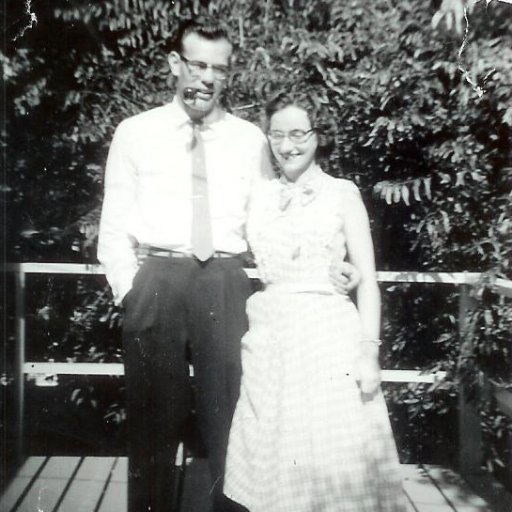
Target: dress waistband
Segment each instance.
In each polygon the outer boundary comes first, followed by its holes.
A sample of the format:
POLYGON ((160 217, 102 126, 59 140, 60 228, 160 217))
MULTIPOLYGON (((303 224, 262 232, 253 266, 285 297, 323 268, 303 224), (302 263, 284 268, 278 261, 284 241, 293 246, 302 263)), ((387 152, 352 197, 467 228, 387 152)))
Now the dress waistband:
POLYGON ((336 295, 338 294, 330 283, 322 282, 315 282, 292 282, 270 283, 265 285, 264 290, 269 291, 283 293, 311 293, 329 295, 336 295))

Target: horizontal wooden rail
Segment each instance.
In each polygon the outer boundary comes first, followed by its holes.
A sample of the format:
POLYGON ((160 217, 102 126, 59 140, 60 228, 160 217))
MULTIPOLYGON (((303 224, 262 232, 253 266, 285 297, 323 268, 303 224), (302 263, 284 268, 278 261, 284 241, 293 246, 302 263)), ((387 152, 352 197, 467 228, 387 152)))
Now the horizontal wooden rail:
MULTIPOLYGON (((463 272, 427 272, 405 271, 381 271, 377 273, 378 281, 385 282, 408 283, 433 283, 456 284, 475 284, 480 277, 481 273, 463 272)), ((11 263, 7 264, 7 271, 22 272, 26 274, 71 274, 100 275, 104 274, 104 270, 101 265, 93 264, 65 263, 11 263)), ((257 269, 249 268, 246 271, 249 277, 257 279, 258 275, 257 269)))
MULTIPOLYGON (((377 274, 378 281, 383 282, 406 283, 424 283, 461 285, 465 284, 470 285, 476 284, 481 277, 481 273, 473 272, 428 272, 406 271, 379 271, 377 274)), ((11 263, 7 264, 7 271, 20 272, 27 274, 71 274, 94 275, 103 275, 104 271, 101 265, 95 264, 65 263, 39 263, 30 262, 26 263, 11 263)), ((496 292, 507 297, 512 297, 512 281, 499 278, 493 283, 496 292)), ((257 269, 249 268, 245 270, 250 278, 258 279, 258 274, 257 269)))
MULTIPOLYGON (((428 272, 406 271, 381 271, 377 272, 378 282, 397 283, 422 283, 462 285, 473 285, 477 283, 482 274, 477 272, 428 272)), ((39 263, 30 262, 26 263, 8 263, 6 266, 7 271, 18 272, 26 274, 68 274, 91 275, 104 275, 104 270, 101 265, 95 264, 67 263, 39 263)), ((493 284, 494 291, 501 295, 512 298, 512 281, 500 278, 497 278, 493 284)), ((257 269, 253 268, 246 268, 246 272, 250 278, 257 279, 258 275, 257 269)))
MULTIPOLYGON (((46 362, 42 363, 32 362, 26 362, 24 365, 24 374, 65 375, 105 375, 120 376, 124 375, 124 365, 121 363, 68 363, 46 362)), ((446 372, 442 371, 425 373, 418 370, 383 370, 383 381, 388 382, 398 382, 435 383, 445 378, 446 372)))

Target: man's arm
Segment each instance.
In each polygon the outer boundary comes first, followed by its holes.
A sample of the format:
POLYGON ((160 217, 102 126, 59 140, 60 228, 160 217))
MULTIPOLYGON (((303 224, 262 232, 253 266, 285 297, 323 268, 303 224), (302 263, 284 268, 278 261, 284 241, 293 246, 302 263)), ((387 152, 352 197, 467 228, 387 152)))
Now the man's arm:
POLYGON ((133 279, 137 271, 137 260, 134 248, 134 240, 130 237, 127 224, 136 196, 136 170, 127 153, 130 146, 126 131, 126 125, 122 122, 116 130, 110 148, 106 167, 104 197, 99 231, 98 250, 98 259, 105 269, 107 279, 113 291, 115 302, 119 304, 131 288, 133 279))

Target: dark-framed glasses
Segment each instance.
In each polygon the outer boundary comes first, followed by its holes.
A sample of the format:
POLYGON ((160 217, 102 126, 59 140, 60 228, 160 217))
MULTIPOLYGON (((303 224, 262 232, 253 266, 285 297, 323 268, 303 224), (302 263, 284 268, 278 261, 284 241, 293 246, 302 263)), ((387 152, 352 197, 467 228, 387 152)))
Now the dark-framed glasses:
POLYGON ((276 130, 271 130, 267 132, 267 136, 272 144, 276 144, 281 143, 286 136, 292 143, 296 143, 298 144, 306 142, 310 137, 313 132, 315 132, 315 128, 311 128, 310 130, 306 130, 296 129, 286 133, 282 131, 276 130))
POLYGON ((196 61, 190 60, 180 54, 178 54, 180 58, 186 65, 190 74, 195 77, 199 77, 210 68, 215 79, 222 81, 228 77, 230 71, 230 67, 225 65, 213 65, 200 61, 196 61))

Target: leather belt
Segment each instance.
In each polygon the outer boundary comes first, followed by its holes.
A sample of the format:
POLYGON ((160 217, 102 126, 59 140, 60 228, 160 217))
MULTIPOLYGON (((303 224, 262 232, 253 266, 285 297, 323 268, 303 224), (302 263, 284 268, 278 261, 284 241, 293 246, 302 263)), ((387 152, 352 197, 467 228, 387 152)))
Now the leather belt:
MULTIPOLYGON (((145 247, 141 249, 142 254, 146 254, 148 256, 166 258, 182 258, 197 259, 195 255, 191 253, 178 251, 173 250, 154 247, 145 247)), ((238 255, 235 254, 221 251, 217 251, 212 254, 211 258, 232 258, 238 255)))

